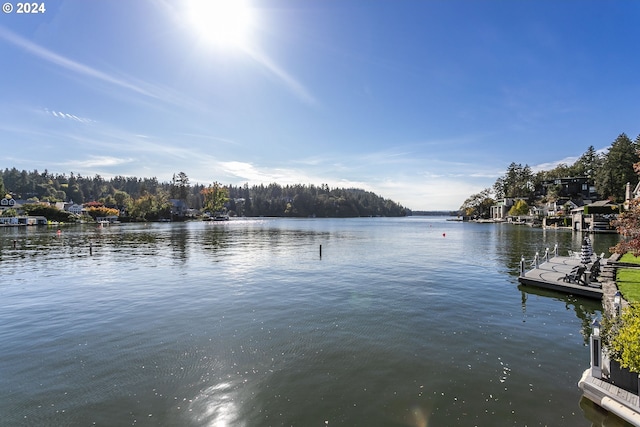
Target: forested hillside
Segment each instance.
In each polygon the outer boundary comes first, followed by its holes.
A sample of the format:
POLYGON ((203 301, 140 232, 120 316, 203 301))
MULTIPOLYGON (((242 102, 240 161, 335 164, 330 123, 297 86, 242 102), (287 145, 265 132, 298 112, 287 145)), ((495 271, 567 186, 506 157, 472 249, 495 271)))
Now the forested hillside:
POLYGON ((477 194, 471 195, 462 205, 460 209, 465 215, 488 218, 490 207, 504 197, 522 199, 520 211, 513 214, 524 214, 529 210, 529 206, 538 205, 559 200, 563 197, 578 199, 583 196, 579 194, 561 194, 559 186, 553 185, 553 181, 564 178, 587 178, 588 186, 595 188, 597 198, 601 200, 610 200, 616 202, 624 202, 626 186, 629 182, 633 189, 639 180, 634 165, 639 162, 640 135, 633 141, 623 132, 615 139, 604 153, 600 153, 591 145, 572 165, 561 163, 552 169, 534 172, 529 165, 512 162, 508 167, 504 176, 498 178, 492 188, 487 188, 477 194))
MULTIPOLYGON (((150 219, 163 216, 162 212, 170 209, 169 199, 180 199, 185 201, 188 208, 198 210, 204 209, 205 203, 203 191, 210 187, 200 184, 190 184, 188 176, 183 172, 176 174, 171 182, 159 182, 157 178, 144 178, 117 176, 107 180, 98 175, 90 177, 76 174, 55 174, 47 172, 6 169, 0 172, 0 194, 9 194, 15 199, 28 199, 52 202, 63 201, 81 204, 96 201, 108 206, 124 208, 139 219, 150 219)), ((221 186, 226 192, 226 208, 232 213, 241 216, 341 217, 374 216, 404 216, 408 212, 403 206, 368 191, 348 188, 330 188, 325 184, 319 186, 298 184, 283 186, 274 183, 269 185, 247 186, 221 186)))

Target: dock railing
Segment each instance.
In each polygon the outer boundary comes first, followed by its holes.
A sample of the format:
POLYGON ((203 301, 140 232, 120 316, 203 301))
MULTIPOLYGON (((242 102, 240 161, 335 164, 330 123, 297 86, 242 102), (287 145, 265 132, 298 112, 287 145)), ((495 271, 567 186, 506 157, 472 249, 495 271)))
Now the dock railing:
MULTIPOLYGON (((535 268, 539 268, 540 264, 540 257, 539 252, 536 252, 533 260, 529 262, 530 267, 535 268)), ((524 277, 526 272, 526 268, 527 262, 522 254, 520 264, 520 277, 524 277)), ((546 248, 543 258, 545 262, 548 262, 550 258, 550 253, 549 248, 546 248)), ((558 257, 558 246, 559 245, 555 244, 553 252, 553 257, 558 257)))

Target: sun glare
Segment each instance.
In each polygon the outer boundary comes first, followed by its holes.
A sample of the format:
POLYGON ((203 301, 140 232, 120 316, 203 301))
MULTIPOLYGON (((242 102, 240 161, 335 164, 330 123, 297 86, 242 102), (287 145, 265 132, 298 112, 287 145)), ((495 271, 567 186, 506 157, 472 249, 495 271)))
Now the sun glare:
POLYGON ((253 12, 247 1, 243 0, 189 0, 188 7, 189 19, 191 24, 199 36, 206 41, 220 47, 226 48, 247 46, 253 21, 253 12))

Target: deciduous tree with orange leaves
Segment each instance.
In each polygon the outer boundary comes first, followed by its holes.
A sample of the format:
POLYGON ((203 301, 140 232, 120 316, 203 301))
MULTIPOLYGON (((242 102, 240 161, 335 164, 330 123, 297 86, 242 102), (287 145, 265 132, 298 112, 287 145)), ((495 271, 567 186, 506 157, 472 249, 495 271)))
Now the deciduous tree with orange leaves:
POLYGON ((229 192, 227 188, 221 186, 218 182, 214 182, 214 183, 201 191, 201 193, 204 197, 204 201, 203 205, 205 210, 213 213, 222 211, 224 209, 224 205, 229 199, 229 192))

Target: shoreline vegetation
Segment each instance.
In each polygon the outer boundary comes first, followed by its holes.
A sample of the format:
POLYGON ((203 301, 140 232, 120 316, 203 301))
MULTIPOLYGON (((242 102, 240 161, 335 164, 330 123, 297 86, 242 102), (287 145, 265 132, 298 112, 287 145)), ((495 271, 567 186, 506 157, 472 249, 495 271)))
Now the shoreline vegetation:
POLYGON ((48 221, 63 223, 110 217, 116 217, 121 222, 135 222, 197 219, 204 215, 223 213, 232 217, 295 217, 299 218, 318 217, 336 218, 359 217, 397 217, 411 215, 411 210, 390 199, 386 199, 372 192, 355 188, 331 188, 327 185, 300 184, 283 186, 278 184, 244 186, 224 185, 214 181, 211 185, 192 184, 184 171, 174 175, 170 182, 159 182, 157 178, 144 178, 117 176, 107 180, 98 175, 87 177, 72 173, 66 174, 9 169, 0 172, 0 193, 3 197, 2 215, 7 218, 22 215, 46 217, 48 221))
POLYGON ((625 133, 621 133, 611 144, 609 148, 603 153, 591 146, 572 164, 559 163, 553 169, 534 172, 528 164, 524 165, 514 162, 509 165, 504 176, 498 178, 492 186, 468 197, 459 208, 463 216, 475 219, 492 219, 492 208, 509 199, 515 201, 508 211, 508 216, 542 215, 550 211, 559 216, 565 215, 574 207, 584 205, 587 201, 608 200, 614 203, 623 203, 627 197, 627 183, 633 189, 639 180, 634 165, 640 161, 638 150, 640 146, 640 134, 632 141, 625 133))

